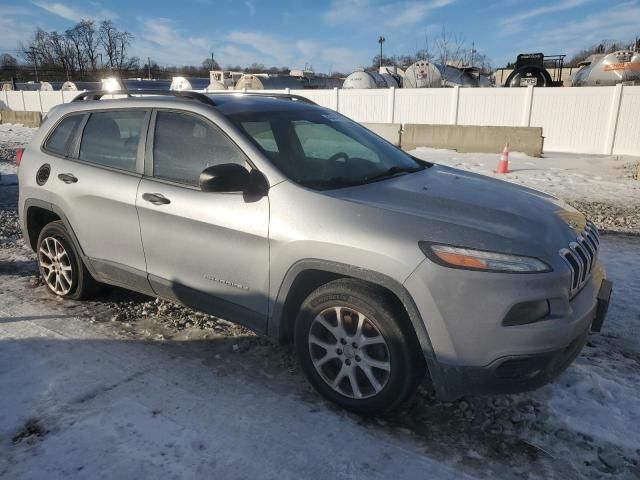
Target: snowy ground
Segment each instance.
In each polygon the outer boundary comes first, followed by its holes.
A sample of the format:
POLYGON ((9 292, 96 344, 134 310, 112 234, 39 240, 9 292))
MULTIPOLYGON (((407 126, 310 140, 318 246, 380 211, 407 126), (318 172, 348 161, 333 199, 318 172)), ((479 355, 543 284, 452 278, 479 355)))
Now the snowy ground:
MULTIPOLYGON (((21 239, 16 219, 16 184, 0 185, 0 478, 279 478, 500 478, 569 478, 640 479, 640 271, 633 259, 640 258, 640 238, 620 235, 603 237, 602 257, 615 287, 613 303, 602 334, 592 336, 580 357, 555 383, 530 394, 469 398, 446 404, 435 399, 426 383, 402 410, 382 418, 364 418, 349 414, 322 400, 307 384, 289 351, 228 322, 114 288, 92 302, 62 302, 48 295, 37 276, 33 254, 21 239)), ((0 160, 0 168, 10 173, 8 165, 0 160)))
POLYGON ((509 157, 510 165, 510 174, 494 174, 500 154, 464 154, 448 150, 420 148, 410 152, 419 158, 486 175, 546 192, 569 202, 588 215, 601 229, 620 232, 640 233, 640 180, 633 178, 637 175, 640 158, 634 157, 603 156, 556 153, 545 153, 542 158, 534 158, 521 153, 511 153, 509 157))

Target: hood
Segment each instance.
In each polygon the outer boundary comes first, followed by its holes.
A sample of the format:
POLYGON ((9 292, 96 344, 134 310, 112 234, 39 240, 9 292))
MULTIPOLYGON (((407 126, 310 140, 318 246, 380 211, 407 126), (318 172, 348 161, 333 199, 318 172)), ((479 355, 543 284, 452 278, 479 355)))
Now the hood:
POLYGON ((484 176, 439 165, 435 165, 420 172, 403 175, 361 186, 331 191, 332 196, 398 214, 408 215, 420 224, 419 233, 423 239, 462 246, 529 255, 546 253, 553 254, 576 238, 576 234, 584 229, 587 220, 580 212, 554 197, 541 192, 484 176))

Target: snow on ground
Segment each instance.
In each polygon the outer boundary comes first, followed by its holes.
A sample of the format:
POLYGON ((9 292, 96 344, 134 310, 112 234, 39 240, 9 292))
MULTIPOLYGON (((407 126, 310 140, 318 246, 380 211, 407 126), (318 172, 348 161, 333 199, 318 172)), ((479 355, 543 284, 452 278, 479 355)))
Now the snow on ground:
POLYGON ((489 176, 540 190, 558 197, 570 203, 587 215, 602 229, 630 233, 640 233, 640 181, 635 179, 640 158, 594 155, 555 153, 546 153, 540 158, 530 157, 521 153, 510 153, 510 174, 494 174, 500 154, 468 153, 459 153, 455 151, 425 148, 420 148, 411 152, 416 157, 457 168, 489 176))
POLYGON ((631 166, 636 166, 640 159, 629 157, 622 157, 553 153, 546 153, 540 158, 530 157, 522 153, 510 153, 509 158, 510 173, 502 175, 494 173, 500 154, 468 153, 460 153, 448 150, 420 148, 410 152, 420 158, 523 185, 569 200, 585 200, 626 205, 630 203, 640 204, 640 182, 634 180, 631 166))
POLYGON ((32 136, 37 129, 21 126, 23 125, 4 124, 0 124, 0 185, 17 184, 16 168, 14 163, 15 159, 15 149, 26 145, 30 140, 32 136))

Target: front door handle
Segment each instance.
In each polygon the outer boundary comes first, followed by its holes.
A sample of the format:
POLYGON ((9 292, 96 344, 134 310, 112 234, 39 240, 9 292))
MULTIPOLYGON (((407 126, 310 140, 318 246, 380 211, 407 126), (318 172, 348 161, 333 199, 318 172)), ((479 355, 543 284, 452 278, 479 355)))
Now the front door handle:
POLYGON ((62 181, 67 184, 75 183, 79 180, 73 174, 69 173, 62 173, 58 175, 58 178, 62 181))
POLYGON ((141 196, 145 201, 149 202, 155 205, 160 205, 169 204, 170 200, 162 195, 163 194, 155 193, 145 193, 141 196))

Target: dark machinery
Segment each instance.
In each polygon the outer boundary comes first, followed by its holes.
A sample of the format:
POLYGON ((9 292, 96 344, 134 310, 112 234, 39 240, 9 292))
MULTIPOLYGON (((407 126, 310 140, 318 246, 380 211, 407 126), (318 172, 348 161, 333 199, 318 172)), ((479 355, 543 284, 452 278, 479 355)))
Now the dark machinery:
POLYGON ((505 83, 504 87, 519 87, 532 86, 541 87, 562 86, 562 72, 565 55, 554 55, 546 56, 542 53, 530 53, 528 54, 519 54, 514 69, 508 77, 505 83), (552 70, 553 74, 549 73, 548 68, 552 70))

